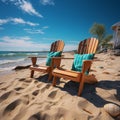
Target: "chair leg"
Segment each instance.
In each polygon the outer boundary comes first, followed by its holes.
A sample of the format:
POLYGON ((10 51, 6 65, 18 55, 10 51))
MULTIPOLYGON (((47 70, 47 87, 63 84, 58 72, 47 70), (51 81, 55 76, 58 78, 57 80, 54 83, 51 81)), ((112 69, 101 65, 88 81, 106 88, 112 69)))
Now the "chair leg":
MULTIPOLYGON (((37 57, 32 57, 31 60, 32 62, 32 66, 36 65, 37 57)), ((34 70, 31 70, 31 74, 30 77, 33 78, 34 72, 34 70)))
POLYGON ((56 84, 57 77, 55 76, 54 75, 52 85, 55 86, 56 84))
POLYGON ((33 78, 34 74, 34 70, 31 70, 31 74, 30 77, 33 78))
POLYGON ((81 81, 79 85, 78 96, 80 96, 83 90, 84 84, 84 77, 83 75, 81 81))
POLYGON ((48 79, 48 81, 52 80, 52 74, 50 72, 48 79))

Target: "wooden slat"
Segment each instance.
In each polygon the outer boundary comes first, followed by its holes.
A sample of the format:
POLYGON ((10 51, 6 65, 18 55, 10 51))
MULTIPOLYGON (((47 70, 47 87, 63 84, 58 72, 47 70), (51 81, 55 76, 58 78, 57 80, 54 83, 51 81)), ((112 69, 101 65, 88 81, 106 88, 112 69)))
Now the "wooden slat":
POLYGON ((95 51, 93 51, 95 40, 95 38, 91 38, 91 39, 89 47, 89 53, 93 53, 95 51))
POLYGON ((87 39, 86 41, 86 45, 85 49, 86 49, 84 53, 84 54, 88 54, 89 52, 90 40, 91 39, 87 39))
POLYGON ((96 38, 92 38, 91 43, 91 48, 90 53, 95 53, 97 49, 98 44, 98 40, 96 38))
POLYGON ((56 44, 56 51, 59 51, 60 49, 60 39, 56 44))
POLYGON ((87 53, 94 53, 94 52, 93 48, 96 46, 94 46, 96 41, 95 42, 96 39, 95 38, 91 38, 90 41, 88 50, 89 52, 87 53))
POLYGON ((55 41, 54 47, 53 48, 55 53, 57 50, 59 41, 55 41))
POLYGON ((58 42, 57 51, 62 51, 64 46, 64 42, 60 40, 58 42))
POLYGON ((78 77, 78 73, 73 72, 65 70, 62 70, 56 69, 54 70, 53 71, 53 75, 55 73, 68 76, 74 77, 78 77))
POLYGON ((30 66, 30 69, 36 71, 40 71, 47 72, 51 69, 50 68, 49 66, 30 66))
POLYGON ((94 50, 93 48, 94 54, 96 52, 98 44, 98 40, 96 38, 94 45, 94 50))
POLYGON ((83 43, 84 45, 82 49, 83 50, 82 54, 87 53, 87 46, 88 48, 87 44, 88 40, 84 40, 83 43))
POLYGON ((87 46, 87 53, 89 53, 87 54, 92 53, 91 49, 93 45, 92 44, 93 39, 91 38, 92 39, 88 39, 88 45, 87 43, 88 48, 87 46))
POLYGON ((50 50, 51 51, 55 52, 58 51, 63 51, 64 46, 64 42, 61 40, 57 40, 59 41, 54 41, 56 42, 52 43, 50 50))
POLYGON ((83 73, 71 71, 65 70, 54 69, 52 73, 54 76, 60 77, 65 79, 69 79, 77 82, 80 82, 80 77, 82 74, 83 73))
POLYGON ((59 51, 59 44, 60 46, 59 42, 61 41, 56 41, 55 44, 55 51, 59 51))
POLYGON ((78 54, 82 54, 87 53, 87 40, 86 39, 84 40, 79 43, 78 50, 78 54))
POLYGON ((77 53, 80 54, 84 54, 95 53, 98 45, 98 40, 95 38, 88 38, 90 39, 86 39, 80 42, 79 44, 77 53))

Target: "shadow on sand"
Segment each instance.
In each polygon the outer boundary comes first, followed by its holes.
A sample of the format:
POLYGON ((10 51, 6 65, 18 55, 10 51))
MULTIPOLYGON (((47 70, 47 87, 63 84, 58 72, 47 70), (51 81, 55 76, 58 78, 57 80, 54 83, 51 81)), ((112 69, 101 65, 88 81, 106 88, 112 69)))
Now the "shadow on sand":
MULTIPOLYGON (((116 80, 113 81, 109 80, 105 80, 103 81, 104 80, 97 82, 99 83, 91 84, 85 84, 84 87, 83 91, 81 95, 81 97, 85 98, 86 99, 90 102, 92 103, 97 107, 103 107, 106 103, 110 103, 110 101, 107 101, 105 100, 97 94, 96 89, 96 88, 100 88, 106 90, 110 90, 114 89, 116 90, 116 94, 114 94, 114 95, 119 102, 120 100, 120 81, 116 80)), ((64 87, 60 87, 59 84, 63 82, 65 81, 63 81, 57 80, 57 86, 55 86, 63 91, 65 91, 72 95, 77 95, 78 90, 79 86, 79 83, 71 81, 70 81, 66 83, 65 83, 64 87)), ((46 83, 51 83, 52 85, 52 81, 48 81, 48 75, 42 75, 44 76, 40 76, 39 78, 36 78, 38 81, 46 83)))

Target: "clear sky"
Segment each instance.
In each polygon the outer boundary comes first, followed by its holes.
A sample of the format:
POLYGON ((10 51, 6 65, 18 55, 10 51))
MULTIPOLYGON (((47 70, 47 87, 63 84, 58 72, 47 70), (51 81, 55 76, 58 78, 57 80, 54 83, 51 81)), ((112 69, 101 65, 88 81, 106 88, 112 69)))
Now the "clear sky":
POLYGON ((106 30, 108 34, 112 34, 111 26, 115 23, 119 21, 120 21, 120 0, 0 0, 0 50, 4 51, 8 50, 13 51, 36 51, 49 50, 50 46, 50 44, 54 41, 59 39, 64 40, 65 44, 65 49, 63 50, 69 50, 76 49, 79 42, 80 41, 85 39, 86 38, 93 37, 89 32, 89 30, 94 23, 97 23, 104 24, 106 28, 106 30))

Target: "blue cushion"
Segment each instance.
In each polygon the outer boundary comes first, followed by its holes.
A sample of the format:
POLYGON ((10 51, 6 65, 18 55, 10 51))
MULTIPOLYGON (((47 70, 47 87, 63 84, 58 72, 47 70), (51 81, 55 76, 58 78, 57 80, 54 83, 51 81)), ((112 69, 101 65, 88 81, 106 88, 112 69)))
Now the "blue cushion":
MULTIPOLYGON (((92 60, 94 58, 94 54, 75 54, 74 57, 73 65, 72 66, 72 70, 81 72, 82 70, 83 60, 92 60)), ((86 71, 86 75, 87 74, 90 72, 86 71)))
POLYGON ((60 57, 62 53, 61 51, 57 52, 49 52, 47 56, 46 65, 49 66, 51 65, 51 61, 52 57, 60 57))

